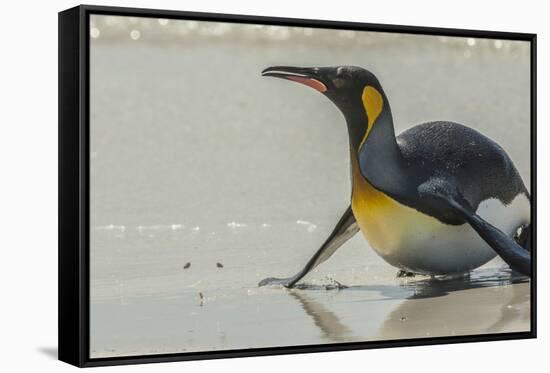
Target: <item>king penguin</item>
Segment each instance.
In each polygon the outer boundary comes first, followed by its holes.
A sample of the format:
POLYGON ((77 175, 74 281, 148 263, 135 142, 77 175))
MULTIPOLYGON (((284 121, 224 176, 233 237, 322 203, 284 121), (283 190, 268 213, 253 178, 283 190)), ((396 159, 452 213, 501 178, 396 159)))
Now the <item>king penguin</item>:
POLYGON ((360 67, 349 66, 305 68, 301 67, 275 66, 264 69, 261 75, 286 79, 303 84, 320 92, 339 108, 345 120, 349 137, 351 173, 351 203, 327 239, 298 273, 288 278, 265 278, 258 285, 281 285, 291 288, 310 271, 325 261, 350 238, 360 231, 373 249, 387 262, 402 271, 428 275, 451 275, 468 273, 498 255, 515 271, 526 276, 531 276, 531 255, 530 196, 516 168, 507 153, 497 143, 473 129, 461 124, 445 121, 435 121, 417 125, 396 136, 389 101, 379 81, 374 74, 360 67))

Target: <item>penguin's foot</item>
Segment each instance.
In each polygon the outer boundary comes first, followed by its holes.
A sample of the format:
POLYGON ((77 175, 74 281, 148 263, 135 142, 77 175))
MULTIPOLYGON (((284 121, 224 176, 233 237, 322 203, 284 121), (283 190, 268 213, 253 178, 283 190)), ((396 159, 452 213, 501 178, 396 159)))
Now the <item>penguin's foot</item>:
POLYGON ((530 224, 526 224, 519 227, 513 237, 516 242, 522 247, 526 250, 530 252, 531 250, 531 228, 530 224))
POLYGON ((292 287, 292 283, 294 279, 293 277, 289 278, 277 278, 269 277, 271 278, 266 278, 260 281, 258 284, 259 287, 268 286, 277 286, 292 287))
POLYGON ((412 272, 403 270, 399 270, 396 275, 396 278, 414 277, 416 276, 416 274, 412 272))

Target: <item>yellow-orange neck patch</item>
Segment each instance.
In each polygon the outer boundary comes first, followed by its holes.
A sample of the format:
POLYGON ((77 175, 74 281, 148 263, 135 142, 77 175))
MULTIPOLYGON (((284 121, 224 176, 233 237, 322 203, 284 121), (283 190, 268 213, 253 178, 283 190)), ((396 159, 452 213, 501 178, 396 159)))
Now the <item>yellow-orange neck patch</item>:
POLYGON ((359 147, 361 148, 368 136, 372 128, 374 123, 377 119, 381 113, 383 108, 384 102, 382 95, 378 90, 371 86, 365 86, 362 95, 362 102, 367 115, 368 121, 366 130, 363 138, 359 147))

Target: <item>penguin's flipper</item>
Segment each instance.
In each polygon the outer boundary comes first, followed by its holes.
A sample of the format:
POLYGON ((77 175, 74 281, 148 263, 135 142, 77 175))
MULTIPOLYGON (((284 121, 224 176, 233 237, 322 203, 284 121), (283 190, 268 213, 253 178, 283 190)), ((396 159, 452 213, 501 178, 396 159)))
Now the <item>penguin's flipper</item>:
POLYGON ((440 180, 433 180, 420 185, 418 190, 423 198, 430 198, 443 202, 446 206, 469 224, 479 235, 510 267, 513 270, 527 276, 531 277, 531 253, 506 234, 477 215, 463 196, 456 190, 440 180))
POLYGON ((258 286, 275 285, 282 285, 288 288, 292 287, 303 277, 309 272, 322 263, 335 253, 337 249, 359 231, 359 229, 350 206, 347 209, 336 225, 331 234, 307 263, 303 269, 293 276, 286 278, 267 278, 259 282, 258 286))

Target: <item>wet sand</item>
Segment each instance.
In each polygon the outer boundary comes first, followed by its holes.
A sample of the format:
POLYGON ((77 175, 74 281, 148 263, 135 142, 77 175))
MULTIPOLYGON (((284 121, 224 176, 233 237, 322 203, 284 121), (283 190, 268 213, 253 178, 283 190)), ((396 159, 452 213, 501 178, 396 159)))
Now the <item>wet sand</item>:
POLYGON ((157 227, 155 236, 131 231, 115 239, 109 230, 95 235, 100 241, 96 247, 108 247, 104 241, 119 240, 117 255, 113 258, 96 252, 92 259, 98 276, 92 283, 92 356, 99 357, 176 352, 236 349, 327 343, 382 340, 526 331, 530 329, 530 283, 528 279, 513 276, 502 261, 496 259, 464 278, 450 279, 432 279, 428 277, 396 278, 396 269, 383 262, 367 245, 361 236, 357 236, 328 262, 317 269, 293 290, 276 287, 258 288, 256 282, 267 275, 289 275, 301 265, 303 253, 282 258, 277 246, 286 247, 292 240, 276 239, 290 234, 293 240, 312 235, 297 224, 294 226, 273 226, 253 235, 248 228, 233 229, 233 239, 217 250, 210 248, 208 257, 202 254, 203 247, 194 245, 183 238, 187 233, 157 227), (254 256, 239 247, 244 238, 256 237, 258 247, 254 256), (125 241, 132 242, 134 251, 125 248, 125 241), (217 268, 215 257, 223 263, 223 268, 217 268), (187 260, 192 264, 188 269, 182 268, 187 260))
POLYGON ((418 295, 414 292, 432 288, 433 284, 424 284, 407 291, 397 286, 360 286, 330 291, 314 289, 305 290, 253 289, 238 291, 205 293, 205 299, 202 303, 197 293, 170 297, 130 298, 120 302, 99 302, 93 305, 96 318, 104 320, 93 333, 92 357, 99 357, 251 348, 402 339, 529 331, 529 283, 501 283, 497 285, 482 285, 478 287, 462 284, 446 284, 446 294, 418 295))
POLYGON ((198 25, 181 28, 151 20, 121 24, 95 21, 91 50, 91 305, 91 357, 100 357, 396 339, 527 331, 530 327, 530 281, 512 276, 498 258, 462 279, 395 278, 397 270, 378 257, 359 234, 348 242, 333 257, 305 278, 300 289, 258 288, 257 283, 265 277, 293 275, 319 247, 349 203, 350 184, 347 134, 341 115, 325 98, 310 89, 260 76, 260 70, 273 65, 322 65, 353 64, 368 68, 378 75, 390 100, 397 132, 428 120, 452 120, 474 127, 498 142, 510 154, 529 189, 529 72, 528 45, 518 42, 351 33, 331 33, 321 30, 283 32, 275 29, 250 29, 242 32, 220 27, 206 32, 198 25), (230 36, 224 40, 216 36, 220 30, 230 36), (338 282, 348 288, 333 289, 338 282))

